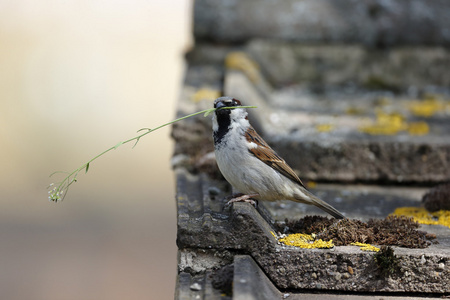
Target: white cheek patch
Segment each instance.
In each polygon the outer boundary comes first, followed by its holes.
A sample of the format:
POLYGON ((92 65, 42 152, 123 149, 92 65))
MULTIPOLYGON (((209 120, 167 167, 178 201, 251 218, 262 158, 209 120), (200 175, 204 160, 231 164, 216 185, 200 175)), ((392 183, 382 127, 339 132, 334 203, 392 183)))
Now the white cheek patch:
POLYGON ((237 108, 232 110, 231 111, 230 116, 231 120, 233 120, 237 123, 241 123, 239 124, 244 125, 249 124, 248 120, 245 119, 247 115, 247 111, 246 113, 245 109, 237 108))
POLYGON ((240 126, 245 127, 243 128, 248 128, 250 125, 249 121, 246 119, 245 118, 247 114, 246 112, 241 116, 242 117, 236 120, 239 122, 240 126))
POLYGON ((235 132, 238 134, 243 136, 245 132, 250 125, 250 124, 247 119, 245 119, 247 115, 247 112, 243 109, 233 109, 230 114, 231 120, 230 130, 231 132, 235 132))
POLYGON ((213 131, 218 131, 218 127, 219 128, 217 120, 215 114, 212 119, 212 125, 213 131))

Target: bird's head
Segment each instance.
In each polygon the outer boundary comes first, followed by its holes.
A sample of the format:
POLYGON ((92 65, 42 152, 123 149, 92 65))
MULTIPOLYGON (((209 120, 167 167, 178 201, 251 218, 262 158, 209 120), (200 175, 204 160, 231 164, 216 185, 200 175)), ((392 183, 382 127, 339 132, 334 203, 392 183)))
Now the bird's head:
POLYGON ((216 108, 215 112, 215 116, 219 122, 229 123, 231 119, 231 121, 237 121, 241 119, 245 119, 247 117, 247 113, 245 108, 239 108, 242 106, 241 101, 231 97, 219 97, 214 102, 214 108, 216 108), (231 108, 224 109, 229 106, 231 108))
POLYGON ((245 108, 239 108, 242 106, 241 101, 231 97, 220 97, 214 101, 214 108, 216 108, 215 113, 213 119, 213 129, 215 136, 215 142, 219 141, 232 128, 240 128, 243 130, 247 129, 249 125, 247 118, 247 113, 245 108), (223 109, 226 107, 231 107, 228 109, 223 109))
POLYGON ((220 109, 216 110, 216 114, 219 113, 223 113, 228 111, 228 114, 230 110, 222 109, 219 108, 230 107, 237 107, 242 106, 241 101, 231 97, 219 97, 221 98, 217 98, 214 102, 214 108, 218 108, 220 109))

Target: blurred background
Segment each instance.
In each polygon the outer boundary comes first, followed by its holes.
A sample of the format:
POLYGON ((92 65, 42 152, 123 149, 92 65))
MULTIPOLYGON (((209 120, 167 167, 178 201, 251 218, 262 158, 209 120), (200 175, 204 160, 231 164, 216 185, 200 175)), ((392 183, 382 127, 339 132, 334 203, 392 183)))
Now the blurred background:
POLYGON ((154 127, 175 119, 175 105, 184 71, 183 53, 191 46, 191 1, 112 0, 40 0, 0 0, 0 174, 0 299, 172 299, 175 285, 176 267, 176 215, 174 178, 169 162, 172 151, 169 126, 146 136, 133 150, 128 143, 92 163, 88 174, 81 173, 62 203, 49 203, 46 187, 52 182, 59 182, 63 177, 48 177, 53 171, 72 171, 97 154, 121 141, 135 136, 136 129, 154 127))

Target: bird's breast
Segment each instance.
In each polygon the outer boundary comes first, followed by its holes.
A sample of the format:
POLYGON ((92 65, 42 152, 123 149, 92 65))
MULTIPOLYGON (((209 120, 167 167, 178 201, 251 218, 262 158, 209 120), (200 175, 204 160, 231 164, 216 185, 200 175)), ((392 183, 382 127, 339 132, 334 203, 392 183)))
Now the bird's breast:
POLYGON ((271 201, 276 200, 285 199, 281 190, 286 183, 286 179, 279 173, 253 155, 249 152, 246 143, 230 143, 223 147, 216 147, 215 151, 217 164, 222 174, 229 183, 238 191, 245 194, 257 193, 261 195, 258 199, 271 201))

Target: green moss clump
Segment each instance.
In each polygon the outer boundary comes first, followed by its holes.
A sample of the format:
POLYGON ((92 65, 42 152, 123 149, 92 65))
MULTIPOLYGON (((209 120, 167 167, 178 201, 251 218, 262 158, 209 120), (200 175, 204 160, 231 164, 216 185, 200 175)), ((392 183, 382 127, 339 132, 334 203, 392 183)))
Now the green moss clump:
POLYGON ((399 270, 399 258, 395 256, 393 248, 389 246, 382 246, 379 252, 378 252, 374 255, 374 259, 378 268, 378 270, 381 276, 387 276, 391 275, 395 273, 399 270))

